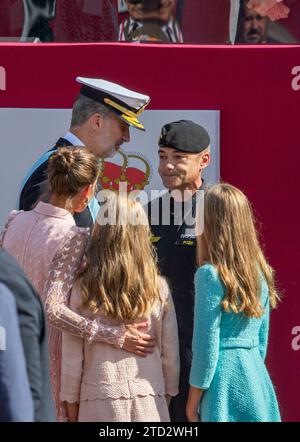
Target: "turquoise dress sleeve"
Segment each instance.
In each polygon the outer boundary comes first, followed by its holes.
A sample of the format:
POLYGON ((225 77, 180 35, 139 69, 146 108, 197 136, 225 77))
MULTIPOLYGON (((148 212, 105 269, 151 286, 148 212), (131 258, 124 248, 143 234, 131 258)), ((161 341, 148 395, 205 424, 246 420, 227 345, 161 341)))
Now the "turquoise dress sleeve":
POLYGON ((259 350, 262 358, 264 361, 266 356, 268 343, 269 325, 270 305, 268 300, 266 305, 264 309, 264 313, 262 318, 262 322, 259 331, 259 350))
POLYGON ((209 264, 205 264, 196 271, 195 278, 195 300, 194 321, 193 344, 192 342, 193 356, 190 377, 190 385, 200 389, 208 389, 213 379, 217 364, 219 355, 220 323, 221 323, 222 309, 220 304, 225 292, 217 272, 213 266, 209 264))

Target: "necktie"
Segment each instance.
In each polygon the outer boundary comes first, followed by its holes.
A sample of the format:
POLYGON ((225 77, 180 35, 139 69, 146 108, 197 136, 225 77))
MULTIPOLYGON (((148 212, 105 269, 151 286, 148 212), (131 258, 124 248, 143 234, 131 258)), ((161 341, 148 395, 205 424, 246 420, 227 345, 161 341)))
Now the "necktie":
POLYGON ((167 24, 166 29, 165 31, 171 43, 172 41, 173 43, 172 31, 171 29, 167 24))

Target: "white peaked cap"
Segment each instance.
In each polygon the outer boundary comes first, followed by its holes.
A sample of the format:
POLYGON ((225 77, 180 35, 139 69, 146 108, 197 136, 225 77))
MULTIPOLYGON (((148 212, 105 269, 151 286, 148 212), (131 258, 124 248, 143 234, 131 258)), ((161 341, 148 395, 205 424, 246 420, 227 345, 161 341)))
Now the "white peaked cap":
POLYGON ((77 77, 76 81, 82 85, 80 93, 81 94, 101 103, 108 107, 112 111, 120 118, 128 124, 138 129, 145 130, 142 124, 139 122, 138 117, 143 111, 150 101, 150 97, 146 95, 128 89, 118 84, 107 81, 108 80, 81 77, 77 77))

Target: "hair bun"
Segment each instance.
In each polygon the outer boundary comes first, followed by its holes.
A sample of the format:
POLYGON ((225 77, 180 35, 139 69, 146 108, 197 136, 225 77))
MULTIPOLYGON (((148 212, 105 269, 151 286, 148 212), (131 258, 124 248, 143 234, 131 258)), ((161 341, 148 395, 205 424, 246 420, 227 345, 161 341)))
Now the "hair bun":
POLYGON ((98 160, 91 152, 78 146, 60 147, 50 156, 47 170, 48 174, 50 192, 59 195, 72 196, 79 192, 84 186, 93 184, 98 176, 99 170, 98 160))
POLYGON ((51 157, 51 161, 56 171, 56 173, 68 174, 71 170, 74 165, 75 161, 75 160, 72 149, 68 148, 59 148, 51 157))

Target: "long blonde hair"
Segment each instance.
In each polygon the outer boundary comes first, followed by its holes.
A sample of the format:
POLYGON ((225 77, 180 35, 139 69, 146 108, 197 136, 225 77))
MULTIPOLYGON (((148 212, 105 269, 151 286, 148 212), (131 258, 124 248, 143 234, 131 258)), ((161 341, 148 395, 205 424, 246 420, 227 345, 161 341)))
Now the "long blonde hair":
POLYGON ((261 317, 263 309, 260 298, 261 282, 261 275, 263 275, 269 288, 270 305, 276 307, 280 298, 275 289, 274 276, 273 270, 267 262, 258 240, 252 208, 245 195, 238 189, 226 183, 214 185, 206 190, 204 200, 204 233, 198 238, 197 256, 198 264, 201 265, 206 261, 215 266, 226 289, 225 295, 221 303, 224 310, 236 313, 242 312, 248 317, 261 317))
POLYGON ((96 222, 87 258, 87 267, 81 279, 81 287, 84 297, 83 307, 87 307, 94 313, 101 309, 106 315, 122 321, 136 319, 147 315, 155 301, 160 298, 156 254, 150 240, 150 231, 147 217, 141 204, 128 196, 117 192, 109 192, 108 200, 110 209, 115 216, 115 222, 101 225, 96 222), (124 223, 125 212, 128 216, 124 223))

